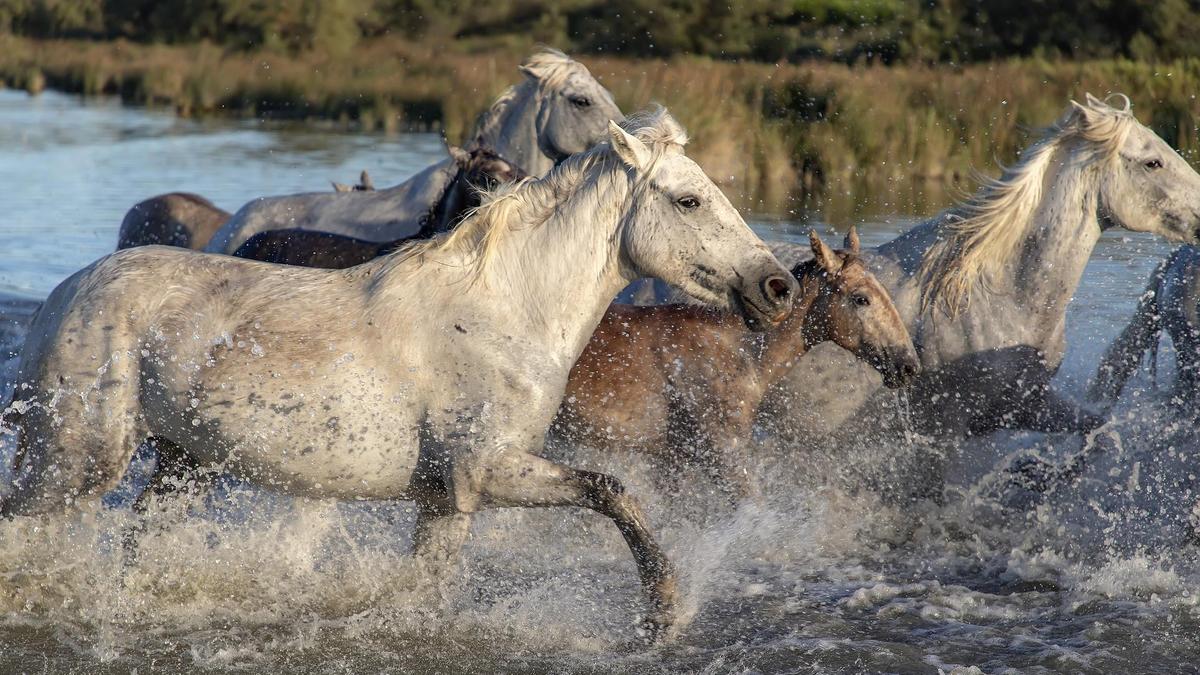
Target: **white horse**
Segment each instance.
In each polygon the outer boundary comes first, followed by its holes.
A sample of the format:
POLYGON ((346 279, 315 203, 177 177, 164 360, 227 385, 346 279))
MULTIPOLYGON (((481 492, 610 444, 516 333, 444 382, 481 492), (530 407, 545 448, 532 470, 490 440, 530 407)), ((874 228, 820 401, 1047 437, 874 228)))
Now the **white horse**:
MULTIPOLYGON (((532 56, 521 68, 526 80, 506 91, 480 119, 467 150, 484 146, 534 176, 541 176, 564 157, 585 150, 604 138, 609 120, 620 122, 624 117, 607 90, 595 80, 584 65, 555 50, 545 50, 532 56)), ((455 163, 449 159, 427 168, 400 185, 378 191, 326 192, 260 198, 246 204, 225 223, 203 250, 231 255, 248 238, 260 232, 275 229, 304 229, 340 234, 373 241, 390 241, 414 235, 421 228, 421 220, 442 197, 455 173, 455 163)))
MULTIPOLYGON (((1045 431, 1074 431, 1096 426, 1103 420, 1055 394, 1049 385, 1064 356, 1065 311, 1103 228, 1116 227, 1151 232, 1173 241, 1196 241, 1200 220, 1200 176, 1167 144, 1133 117, 1128 103, 1117 109, 1088 95, 1086 104, 1072 103, 1063 116, 998 179, 987 182, 972 199, 925 222, 864 257, 892 295, 921 355, 923 371, 910 389, 911 422, 922 432, 942 438, 984 433, 999 428, 1030 428, 1045 431)), ((879 376, 833 349, 817 347, 792 372, 773 405, 790 412, 788 435, 814 439, 844 426, 847 432, 861 431, 852 421, 874 418, 880 407, 893 403, 893 394, 881 395, 879 376)), ((774 250, 786 263, 804 256, 800 247, 781 245, 774 250)))
POLYGON ((412 499, 419 507, 415 546, 422 557, 442 562, 458 553, 473 512, 488 506, 574 506, 592 509, 612 518, 630 546, 653 607, 645 625, 655 631, 672 623, 676 578, 637 505, 614 477, 567 468, 537 456, 573 366, 615 293, 638 275, 661 276, 714 305, 735 309, 754 327, 780 321, 789 311, 796 284, 699 167, 683 154, 686 132, 661 109, 624 130, 612 123, 608 142, 566 160, 544 178, 503 188, 454 231, 347 270, 324 270, 274 265, 165 247, 132 248, 103 258, 59 285, 36 316, 22 351, 12 415, 20 426, 14 483, 2 506, 8 515, 43 513, 97 500, 118 483, 138 442, 151 437, 162 455, 151 490, 165 489, 186 466, 219 466, 245 480, 293 495, 347 499, 412 499))

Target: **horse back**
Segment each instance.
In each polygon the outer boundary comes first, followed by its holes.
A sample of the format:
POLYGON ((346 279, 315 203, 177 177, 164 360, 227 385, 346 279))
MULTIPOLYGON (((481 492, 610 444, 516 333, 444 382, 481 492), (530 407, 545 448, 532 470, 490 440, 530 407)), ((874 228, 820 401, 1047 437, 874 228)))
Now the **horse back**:
POLYGON ((128 211, 123 220, 119 231, 118 250, 139 246, 162 245, 201 250, 230 217, 229 213, 217 207, 210 201, 199 195, 181 192, 174 192, 156 196, 138 203, 128 211))
POLYGON ((248 239, 232 254, 238 257, 280 264, 331 269, 342 269, 358 265, 373 259, 395 245, 394 243, 378 243, 338 234, 294 229, 263 231, 248 239))

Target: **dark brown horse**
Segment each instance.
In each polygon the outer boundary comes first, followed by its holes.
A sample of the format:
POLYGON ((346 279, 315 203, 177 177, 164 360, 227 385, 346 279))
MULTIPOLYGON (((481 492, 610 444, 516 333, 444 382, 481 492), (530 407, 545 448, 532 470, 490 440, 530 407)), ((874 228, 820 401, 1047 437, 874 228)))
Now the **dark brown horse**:
POLYGON ((165 245, 202 250, 217 230, 229 219, 231 214, 217 207, 205 198, 192 193, 174 192, 156 196, 136 204, 126 215, 121 224, 117 248, 122 249, 148 245, 165 245))
POLYGON ((874 366, 889 387, 902 387, 920 371, 912 341, 887 292, 858 257, 858 236, 852 229, 843 251, 832 251, 812 232, 810 236, 814 259, 798 264, 792 271, 801 289, 790 315, 782 323, 761 333, 751 333, 737 317, 694 305, 611 306, 570 374, 566 394, 551 431, 554 441, 583 444, 601 450, 622 450, 649 453, 665 465, 657 469, 666 474, 675 474, 682 463, 700 467, 731 497, 743 497, 754 491, 738 461, 737 451, 749 439, 757 409, 768 388, 789 371, 798 359, 816 344, 830 340, 874 366))
POLYGON ((234 252, 235 256, 275 263, 324 268, 344 268, 354 266, 393 251, 407 241, 427 238, 454 228, 472 208, 479 206, 481 190, 494 189, 498 184, 523 179, 526 173, 488 149, 478 148, 469 152, 452 146, 448 150, 458 166, 458 172, 434 208, 423 219, 421 230, 415 236, 388 242, 375 242, 337 234, 297 229, 270 230, 252 236, 234 252))

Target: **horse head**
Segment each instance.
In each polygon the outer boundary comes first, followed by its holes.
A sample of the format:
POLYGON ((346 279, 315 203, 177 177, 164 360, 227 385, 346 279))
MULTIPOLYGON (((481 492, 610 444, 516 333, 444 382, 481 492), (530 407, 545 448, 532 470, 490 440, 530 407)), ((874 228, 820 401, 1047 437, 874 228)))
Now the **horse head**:
POLYGON ((590 73, 584 65, 555 50, 548 49, 533 55, 519 70, 535 84, 538 100, 536 123, 538 147, 544 155, 557 162, 568 156, 585 150, 605 138, 608 123, 612 121, 621 122, 624 117, 611 95, 590 73))
POLYGON ((857 232, 852 228, 846 238, 843 250, 831 250, 814 231, 809 234, 814 259, 794 267, 793 273, 800 285, 803 298, 814 297, 804 317, 802 331, 809 346, 824 341, 831 341, 868 363, 882 375, 886 386, 896 388, 907 384, 922 370, 913 342, 889 294, 859 257, 860 247, 857 232))
POLYGON ((608 144, 632 183, 632 198, 622 218, 622 262, 635 273, 631 276, 658 277, 705 303, 736 310, 751 329, 761 330, 786 318, 798 285, 751 230, 716 185, 697 164, 682 153, 687 132, 662 108, 621 126, 611 123, 608 144))
POLYGON ((1129 99, 1120 94, 1112 96, 1124 100, 1124 106, 1116 109, 1088 94, 1084 105, 1073 101, 1060 124, 1073 129, 1082 143, 1090 146, 1101 158, 1101 178, 1098 210, 1102 225, 1154 233, 1170 240, 1195 243, 1200 239, 1200 175, 1160 137, 1133 117, 1129 99))

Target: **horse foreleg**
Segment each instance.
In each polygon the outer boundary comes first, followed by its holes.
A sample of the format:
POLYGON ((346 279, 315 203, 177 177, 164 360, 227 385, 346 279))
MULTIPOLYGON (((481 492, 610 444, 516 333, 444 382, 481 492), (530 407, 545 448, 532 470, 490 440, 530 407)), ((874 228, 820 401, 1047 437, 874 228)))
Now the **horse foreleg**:
POLYGON ((495 506, 526 507, 574 506, 591 509, 612 519, 628 545, 636 563, 643 589, 649 597, 652 609, 642 624, 652 639, 656 639, 674 623, 677 591, 676 576, 672 565, 651 533, 641 508, 616 478, 606 474, 576 470, 528 453, 512 451, 489 456, 479 470, 468 472, 476 489, 495 506))

